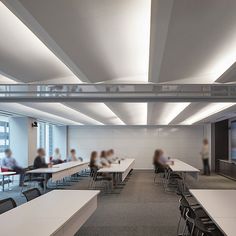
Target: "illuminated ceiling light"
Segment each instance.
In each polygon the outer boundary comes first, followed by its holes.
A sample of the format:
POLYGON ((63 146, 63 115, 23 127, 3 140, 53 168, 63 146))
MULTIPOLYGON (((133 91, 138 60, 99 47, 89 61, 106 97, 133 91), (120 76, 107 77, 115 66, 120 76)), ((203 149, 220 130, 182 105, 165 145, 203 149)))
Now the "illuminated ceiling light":
POLYGON ((170 109, 168 114, 166 114, 166 124, 170 124, 171 122, 172 121, 187 107, 191 104, 188 102, 185 103, 180 103, 174 104, 174 105, 171 110, 170 109))
POLYGON ((0 75, 0 84, 16 84, 17 82, 16 81, 5 76, 1 74, 0 75))
POLYGON ((181 122, 181 125, 191 125, 208 117, 226 109, 236 104, 234 103, 213 103, 215 104, 210 104, 203 108, 187 119, 185 121, 181 122))
MULTIPOLYGON (((16 60, 21 60, 24 64, 36 62, 47 62, 47 64, 51 66, 51 71, 46 73, 48 78, 45 78, 45 80, 50 79, 56 79, 60 74, 62 77, 71 76, 75 76, 78 83, 82 83, 79 79, 48 47, 25 25, 22 21, 1 2, 0 3, 0 22, 2 22, 0 25, 2 35, 1 47, 5 47, 9 55, 16 60), (14 45, 14 47, 11 46, 14 45)), ((35 82, 33 81, 22 81, 25 82, 35 82)))
POLYGON ((93 125, 102 125, 104 124, 86 115, 67 106, 63 104, 59 103, 24 103, 24 105, 25 105, 32 108, 43 111, 44 112, 50 112, 55 115, 62 117, 66 119, 69 119, 75 122, 84 124, 93 125))
POLYGON ((107 114, 108 116, 108 113, 115 124, 116 125, 126 125, 111 109, 107 106, 105 104, 101 104, 104 105, 103 108, 104 113, 102 114, 107 114))
MULTIPOLYGON (((57 106, 57 108, 61 110, 62 113, 63 111, 70 115, 70 116, 74 118, 71 120, 76 120, 76 119, 80 120, 81 123, 87 123, 87 122, 94 125, 104 125, 104 124, 80 112, 65 105, 58 103, 57 106)), ((52 104, 53 106, 55 105, 53 104, 52 104)))
POLYGON ((171 121, 172 121, 191 103, 187 102, 185 103, 168 103, 164 104, 164 108, 161 110, 161 114, 158 117, 157 123, 161 125, 167 125, 171 123, 171 121))
POLYGON ((0 109, 6 111, 11 111, 9 112, 15 111, 13 112, 19 115, 26 116, 34 118, 43 120, 49 122, 56 123, 62 125, 82 125, 82 124, 69 119, 63 118, 59 116, 46 112, 38 110, 34 108, 29 107, 21 104, 15 103, 1 103, 0 105, 0 109))
POLYGON ((147 125, 147 103, 140 103, 136 102, 132 103, 125 102, 123 103, 109 103, 114 106, 113 107, 116 113, 122 114, 121 119, 123 119, 127 125, 147 125))

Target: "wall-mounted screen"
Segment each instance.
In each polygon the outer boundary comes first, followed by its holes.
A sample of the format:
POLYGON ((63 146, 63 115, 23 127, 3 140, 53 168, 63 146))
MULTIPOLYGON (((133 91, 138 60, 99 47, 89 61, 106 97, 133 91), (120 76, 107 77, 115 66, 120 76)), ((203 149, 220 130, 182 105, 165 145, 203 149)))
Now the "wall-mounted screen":
POLYGON ((236 160, 236 121, 232 121, 234 122, 231 122, 231 159, 236 160))

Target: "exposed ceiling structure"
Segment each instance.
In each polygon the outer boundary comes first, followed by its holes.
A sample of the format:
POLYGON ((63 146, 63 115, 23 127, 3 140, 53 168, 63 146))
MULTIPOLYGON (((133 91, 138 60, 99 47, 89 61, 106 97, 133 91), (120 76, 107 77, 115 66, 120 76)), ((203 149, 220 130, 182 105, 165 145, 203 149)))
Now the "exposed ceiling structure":
MULTIPOLYGON (((117 1, 105 0, 72 0, 68 1, 60 0, 3 0, 0 4, 0 83, 73 83, 194 83, 235 82, 234 69, 229 69, 235 63, 236 47, 236 0, 208 0, 204 1, 186 0, 121 0, 117 1), (224 72, 228 70, 230 74, 224 72)), ((26 103, 20 105, 19 113, 27 115, 39 118, 47 114, 65 119, 57 123, 95 125, 159 125, 192 124, 211 121, 221 117, 223 111, 226 118, 233 115, 234 104, 184 103, 84 103, 69 102, 62 104, 26 103), (40 113, 29 113, 29 108, 40 113)), ((7 106, 1 105, 0 110, 12 108, 10 104, 7 106)))

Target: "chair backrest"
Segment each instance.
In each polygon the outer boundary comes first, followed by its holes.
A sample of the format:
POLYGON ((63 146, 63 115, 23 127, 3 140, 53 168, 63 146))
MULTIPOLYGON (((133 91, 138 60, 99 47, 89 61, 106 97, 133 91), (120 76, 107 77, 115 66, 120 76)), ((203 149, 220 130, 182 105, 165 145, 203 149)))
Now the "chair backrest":
POLYGON ((195 219, 195 223, 196 233, 192 235, 196 236, 194 235, 198 236, 196 235, 207 236, 214 236, 214 233, 206 229, 206 228, 199 218, 197 218, 195 219))
POLYGON ((97 174, 98 168, 96 167, 92 167, 91 170, 90 174, 93 180, 96 181, 97 177, 98 172, 97 174))
POLYGON ((2 214, 16 207, 17 206, 15 202, 12 198, 8 198, 6 199, 0 200, 0 214, 2 214))
POLYGON ((184 219, 186 218, 186 214, 187 210, 191 207, 190 206, 187 200, 184 195, 181 194, 181 199, 179 201, 180 204, 179 207, 181 215, 184 219))
POLYGON ((196 233, 195 227, 196 215, 194 211, 190 206, 187 210, 186 215, 186 224, 187 228, 190 233, 190 235, 194 235, 195 231, 196 233))
POLYGON ((23 193, 27 200, 28 201, 32 200, 42 195, 41 194, 41 193, 38 188, 32 188, 34 189, 30 189, 28 190, 23 192, 23 193))

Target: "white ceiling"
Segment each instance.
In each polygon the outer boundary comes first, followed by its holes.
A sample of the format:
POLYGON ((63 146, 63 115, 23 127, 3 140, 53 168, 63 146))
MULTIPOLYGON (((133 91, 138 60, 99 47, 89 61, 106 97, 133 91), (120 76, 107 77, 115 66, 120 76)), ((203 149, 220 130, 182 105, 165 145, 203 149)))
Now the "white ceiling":
MULTIPOLYGON (((0 74, 0 83, 9 83, 13 80, 26 83, 76 83, 85 82, 96 83, 100 82, 109 83, 137 83, 144 82, 167 83, 212 83, 235 62, 236 48, 236 0, 207 0, 203 1, 189 0, 118 0, 70 0, 70 2, 62 0, 2 0, 5 6, 0 2, 0 74)), ((58 105, 27 103, 24 107, 35 109, 40 112, 49 113, 72 122, 90 125, 115 125, 178 124, 189 123, 188 119, 195 120, 200 119, 205 122, 211 121, 204 118, 204 115, 216 120, 217 116, 209 112, 201 112, 207 110, 218 112, 219 118, 223 112, 231 116, 233 112, 234 106, 228 108, 231 104, 224 104, 219 108, 215 109, 214 104, 194 103, 132 103, 72 103, 56 104, 58 105)), ((230 82, 234 82, 233 75, 230 82)))

